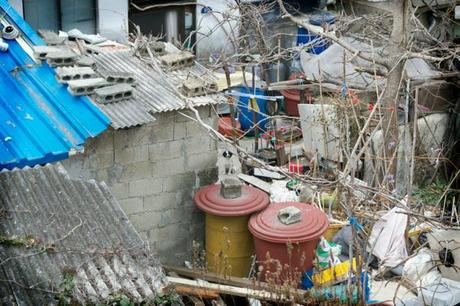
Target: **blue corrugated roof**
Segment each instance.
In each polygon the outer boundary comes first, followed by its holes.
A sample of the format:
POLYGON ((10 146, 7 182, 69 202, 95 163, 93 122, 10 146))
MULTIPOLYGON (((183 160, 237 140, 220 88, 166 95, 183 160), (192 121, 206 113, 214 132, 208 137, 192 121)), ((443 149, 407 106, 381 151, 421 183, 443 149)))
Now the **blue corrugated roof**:
MULTIPOLYGON (((5 40, 9 45, 8 52, 0 52, 0 169, 29 166, 65 159, 72 148, 80 149, 88 137, 94 137, 106 129, 111 121, 86 97, 74 97, 67 91, 66 86, 57 82, 54 70, 45 63, 37 64, 20 45, 17 40, 5 40)), ((21 37, 25 39, 29 45, 44 45, 44 43, 34 30, 29 26, 5 0, 0 0, 0 20, 15 24, 21 32, 21 37)))

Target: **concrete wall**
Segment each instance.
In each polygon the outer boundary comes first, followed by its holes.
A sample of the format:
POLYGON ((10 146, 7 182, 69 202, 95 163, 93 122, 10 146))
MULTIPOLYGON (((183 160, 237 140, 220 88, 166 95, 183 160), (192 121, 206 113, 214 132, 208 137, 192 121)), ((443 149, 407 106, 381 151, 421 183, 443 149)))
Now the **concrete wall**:
MULTIPOLYGON (((199 240, 202 244, 204 233, 204 215, 194 207, 193 200, 194 191, 203 186, 214 183, 217 179, 217 145, 199 125, 176 112, 154 114, 158 121, 144 126, 120 130, 110 129, 95 139, 87 142, 84 153, 72 157, 62 163, 72 176, 102 180, 107 183, 137 229, 159 255, 161 261, 171 263, 180 263, 184 260, 190 260, 192 240, 199 240)), ((202 107, 199 112, 206 123, 216 126, 216 117, 209 107, 202 107)))

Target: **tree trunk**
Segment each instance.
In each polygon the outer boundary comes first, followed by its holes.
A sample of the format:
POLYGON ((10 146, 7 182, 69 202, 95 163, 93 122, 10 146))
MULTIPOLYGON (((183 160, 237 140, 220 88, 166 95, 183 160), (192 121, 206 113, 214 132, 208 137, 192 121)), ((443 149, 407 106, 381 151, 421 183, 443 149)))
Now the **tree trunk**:
POLYGON ((384 161, 383 174, 383 184, 390 190, 394 189, 395 185, 397 169, 397 149, 399 145, 398 140, 398 109, 400 89, 402 88, 402 80, 404 71, 405 60, 403 57, 405 51, 404 46, 406 35, 406 10, 408 0, 392 0, 393 26, 388 48, 389 55, 387 64, 388 74, 386 87, 382 99, 382 106, 383 120, 382 124, 383 136, 383 147, 380 153, 380 158, 384 161))

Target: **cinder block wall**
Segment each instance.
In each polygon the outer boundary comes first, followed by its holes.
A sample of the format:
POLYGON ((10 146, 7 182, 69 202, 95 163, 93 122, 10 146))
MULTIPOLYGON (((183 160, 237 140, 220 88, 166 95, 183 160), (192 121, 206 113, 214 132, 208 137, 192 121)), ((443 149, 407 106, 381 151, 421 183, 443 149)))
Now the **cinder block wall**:
MULTIPOLYGON (((62 163, 72 176, 101 180, 106 182, 137 229, 158 254, 163 263, 179 263, 185 260, 190 260, 192 240, 200 241, 202 245, 204 234, 204 215, 194 207, 193 200, 194 192, 200 187, 214 183, 217 179, 217 144, 199 124, 185 117, 178 112, 155 113, 156 122, 147 125, 120 130, 110 129, 94 139, 87 142, 84 153, 73 156, 62 163)), ((201 116, 207 124, 216 127, 218 119, 210 107, 200 107, 199 111, 201 116)), ((180 112, 192 115, 188 111, 180 112)))

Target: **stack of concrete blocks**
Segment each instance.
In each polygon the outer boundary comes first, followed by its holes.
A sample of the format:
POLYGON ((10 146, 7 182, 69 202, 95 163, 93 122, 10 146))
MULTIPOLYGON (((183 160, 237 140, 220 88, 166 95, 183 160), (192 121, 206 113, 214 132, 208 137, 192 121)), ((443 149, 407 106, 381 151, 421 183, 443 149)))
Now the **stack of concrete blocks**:
POLYGON ((61 49, 57 47, 49 46, 33 46, 34 57, 39 60, 44 60, 48 59, 46 58, 48 53, 55 53, 60 51, 61 49))
POLYGON ((84 95, 89 95, 93 94, 95 89, 101 87, 109 85, 109 83, 103 78, 90 78, 92 79, 72 80, 67 82, 68 86, 68 91, 73 95, 79 96, 84 95))
POLYGON ((47 63, 52 67, 66 66, 70 66, 74 65, 78 57, 79 56, 75 53, 69 50, 59 50, 61 51, 52 52, 48 52, 46 55, 47 63))
POLYGON ((215 93, 217 90, 217 84, 215 83, 211 83, 209 84, 205 82, 205 81, 198 78, 189 78, 184 81, 182 89, 183 93, 188 97, 202 96, 211 93, 215 93))
MULTIPOLYGON (((62 162, 70 174, 76 177, 90 178, 105 181, 136 228, 158 254, 161 261, 165 263, 179 264, 191 259, 193 239, 199 242, 203 248, 204 230, 204 215, 196 209, 193 200, 194 194, 199 188, 217 182, 217 144, 199 124, 175 111, 154 114, 156 121, 142 126, 116 130, 111 128, 99 136, 85 143, 85 152, 62 162)), ((210 106, 203 106, 198 108, 200 115, 204 122, 216 128, 217 124, 217 116, 210 106)), ((194 118, 191 111, 180 111, 194 118)))
POLYGON ((87 79, 96 78, 97 77, 96 73, 92 68, 88 67, 57 67, 55 70, 58 81, 62 83, 66 83, 73 80, 83 80, 87 79))
POLYGON ((182 52, 174 53, 170 53, 159 57, 159 59, 162 65, 168 70, 176 70, 181 69, 185 67, 189 67, 195 65, 195 56, 191 53, 187 51, 180 51, 182 52))
POLYGON ((133 73, 112 71, 102 70, 98 69, 98 71, 102 77, 106 79, 107 82, 112 83, 125 83, 133 85, 135 85, 136 82, 135 77, 133 73))
POLYGON ((131 98, 133 95, 133 87, 127 84, 120 83, 115 85, 98 88, 94 90, 94 96, 96 101, 103 104, 114 103, 122 100, 131 98))

